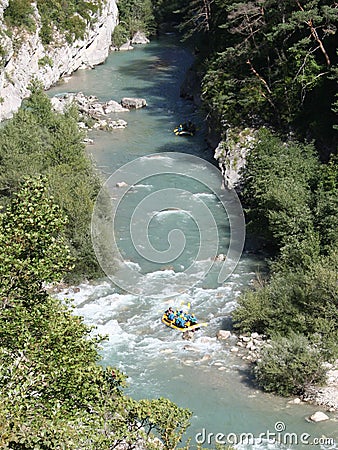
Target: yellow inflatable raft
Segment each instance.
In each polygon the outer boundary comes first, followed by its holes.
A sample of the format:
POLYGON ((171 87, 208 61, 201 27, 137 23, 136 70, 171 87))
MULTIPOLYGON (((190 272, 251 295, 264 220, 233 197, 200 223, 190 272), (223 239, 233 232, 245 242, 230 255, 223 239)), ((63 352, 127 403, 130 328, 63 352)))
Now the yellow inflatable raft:
POLYGON ((207 326, 207 323, 203 322, 202 323, 198 323, 188 326, 183 327, 179 327, 175 325, 174 321, 169 320, 166 314, 164 313, 162 317, 162 322, 167 326, 181 332, 198 330, 198 329, 202 327, 207 326))

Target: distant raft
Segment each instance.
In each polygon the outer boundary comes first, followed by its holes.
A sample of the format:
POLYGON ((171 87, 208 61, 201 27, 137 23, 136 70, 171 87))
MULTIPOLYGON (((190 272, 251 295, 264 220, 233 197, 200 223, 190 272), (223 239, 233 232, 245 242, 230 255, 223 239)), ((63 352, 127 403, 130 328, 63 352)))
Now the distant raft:
POLYGON ((174 129, 174 133, 179 136, 192 136, 195 134, 196 130, 196 126, 190 121, 186 122, 183 122, 185 123, 179 125, 174 129))
POLYGON ((197 323, 189 325, 181 326, 177 326, 175 323, 175 319, 171 320, 168 317, 166 313, 164 313, 162 317, 162 323, 171 328, 181 332, 190 331, 195 331, 203 327, 207 326, 207 323, 203 322, 201 323, 197 323))

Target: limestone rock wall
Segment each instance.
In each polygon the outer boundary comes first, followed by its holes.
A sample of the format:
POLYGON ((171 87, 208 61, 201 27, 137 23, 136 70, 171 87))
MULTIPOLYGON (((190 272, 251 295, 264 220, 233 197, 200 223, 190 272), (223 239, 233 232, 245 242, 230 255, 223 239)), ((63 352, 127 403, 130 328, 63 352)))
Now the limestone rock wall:
POLYGON ((28 85, 33 78, 40 80, 46 90, 57 82, 61 77, 69 75, 81 67, 90 67, 102 63, 107 58, 111 42, 111 35, 118 22, 118 13, 116 0, 106 0, 103 4, 101 11, 97 14, 95 22, 92 26, 87 28, 84 40, 77 40, 71 44, 67 43, 62 35, 56 36, 55 43, 49 46, 43 46, 39 37, 40 19, 37 9, 35 5, 35 16, 37 24, 37 31, 33 34, 15 31, 10 39, 6 33, 6 27, 3 20, 3 13, 8 4, 8 0, 0 0, 0 45, 5 54, 0 72, 0 121, 11 117, 20 106, 23 98, 29 95, 28 85))
POLYGON ((256 138, 256 133, 254 129, 245 128, 241 130, 237 129, 228 129, 226 135, 226 139, 220 142, 214 152, 214 157, 217 161, 223 176, 225 185, 229 188, 241 189, 241 172, 244 168, 246 163, 246 157, 255 144, 256 138))

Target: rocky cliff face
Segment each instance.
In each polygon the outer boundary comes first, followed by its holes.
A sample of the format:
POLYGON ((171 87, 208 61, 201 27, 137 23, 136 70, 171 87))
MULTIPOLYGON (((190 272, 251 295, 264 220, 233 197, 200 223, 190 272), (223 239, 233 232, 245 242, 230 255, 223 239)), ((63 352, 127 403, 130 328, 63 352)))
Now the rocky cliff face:
POLYGON ((226 135, 226 139, 220 142, 214 153, 214 157, 218 162, 218 164, 223 176, 225 185, 230 189, 234 188, 240 191, 241 187, 241 172, 245 167, 247 155, 254 146, 256 139, 256 133, 254 129, 245 128, 241 130, 237 129, 228 129, 226 135))
POLYGON ((10 39, 6 33, 6 28, 3 18, 3 13, 8 5, 9 0, 0 0, 0 45, 5 52, 4 63, 0 70, 0 121, 11 117, 20 106, 23 98, 29 95, 28 84, 35 78, 41 81, 46 89, 53 85, 62 77, 70 74, 80 68, 93 66, 102 63, 107 58, 111 42, 111 36, 118 20, 118 14, 116 0, 106 0, 103 4, 101 11, 97 15, 94 25, 87 28, 85 38, 81 40, 76 40, 72 44, 68 44, 63 36, 57 34, 54 45, 43 46, 39 37, 40 19, 38 12, 35 6, 35 17, 37 24, 37 31, 32 34, 22 31, 15 31, 10 39))

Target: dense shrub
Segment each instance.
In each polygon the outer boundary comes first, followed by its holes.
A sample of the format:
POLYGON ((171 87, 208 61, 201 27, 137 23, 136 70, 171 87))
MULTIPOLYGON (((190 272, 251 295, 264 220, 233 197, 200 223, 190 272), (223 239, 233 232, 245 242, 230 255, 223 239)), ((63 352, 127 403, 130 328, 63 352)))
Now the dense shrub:
POLYGON ((244 293, 239 299, 239 307, 233 312, 234 327, 242 332, 250 332, 255 331, 266 334, 270 337, 279 334, 287 336, 292 331, 303 334, 307 336, 320 335, 321 339, 320 345, 327 358, 331 358, 338 354, 337 343, 333 344, 337 340, 338 320, 337 310, 338 289, 337 280, 338 264, 337 251, 334 251, 330 256, 322 257, 311 265, 306 270, 275 272, 264 286, 244 293))
POLYGON ((320 349, 311 344, 304 336, 292 333, 288 338, 284 337, 277 337, 272 341, 270 345, 265 347, 262 352, 261 357, 257 363, 254 371, 257 382, 265 390, 271 392, 275 392, 281 395, 301 395, 307 386, 314 383, 319 383, 325 381, 325 370, 323 367, 323 360, 320 349))
POLYGON ((129 40, 130 36, 129 30, 126 29, 124 25, 120 24, 119 24, 115 27, 112 38, 113 42, 113 45, 118 48, 129 40))

